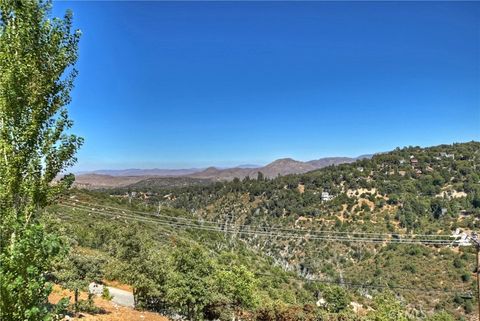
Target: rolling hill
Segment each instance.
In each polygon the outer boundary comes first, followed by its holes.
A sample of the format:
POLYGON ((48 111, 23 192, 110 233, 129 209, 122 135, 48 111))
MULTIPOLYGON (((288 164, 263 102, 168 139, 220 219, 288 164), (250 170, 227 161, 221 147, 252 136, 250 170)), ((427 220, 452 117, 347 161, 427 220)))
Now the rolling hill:
POLYGON ((154 185, 163 186, 179 186, 190 181, 186 177, 192 178, 191 182, 196 183, 198 179, 216 181, 228 181, 237 178, 242 179, 246 177, 257 178, 259 171, 266 177, 271 178, 284 175, 304 173, 328 166, 353 162, 357 158, 339 157, 329 157, 306 162, 302 162, 289 158, 278 159, 264 166, 248 165, 242 165, 231 168, 223 168, 209 167, 205 169, 137 169, 115 170, 101 170, 90 172, 82 172, 77 174, 75 184, 77 187, 90 189, 107 188, 118 188, 136 184, 132 187, 137 188, 136 183, 146 179, 142 186, 146 186, 150 183, 154 185))
POLYGON ((231 180, 235 178, 243 179, 244 177, 257 178, 258 173, 261 172, 265 177, 272 178, 279 176, 304 173, 332 165, 337 165, 352 162, 356 160, 355 158, 341 157, 330 157, 304 162, 295 160, 291 158, 285 158, 276 160, 264 166, 255 168, 240 168, 240 167, 224 169, 220 169, 213 167, 208 168, 202 171, 189 175, 190 177, 205 178, 216 180, 231 180))
MULTIPOLYGON (((339 291, 347 291, 347 300, 367 311, 376 307, 375 298, 393 291, 412 320, 423 320, 432 313, 447 310, 457 318, 473 319, 475 252, 471 246, 459 246, 451 236, 456 233, 467 235, 480 227, 480 142, 425 147, 409 147, 375 155, 371 158, 298 174, 263 179, 224 180, 209 184, 177 187, 147 185, 150 197, 144 198, 138 192, 129 205, 124 190, 105 190, 101 193, 74 191, 65 208, 56 208, 53 212, 75 239, 75 244, 93 248, 108 257, 122 255, 123 251, 111 249, 117 243, 143 248, 130 240, 146 233, 144 243, 153 243, 152 252, 165 247, 164 256, 177 246, 180 238, 194 242, 219 262, 242 264, 256 276, 264 306, 273 300, 302 311, 310 304, 315 305, 323 299, 329 302, 331 287, 339 291), (133 218, 138 219, 140 225, 134 229, 133 218), (226 251, 233 261, 223 259, 226 251), (115 233, 123 229, 125 235, 115 233)), ((271 168, 287 169, 294 161, 288 159, 274 162, 271 168)), ((156 280, 158 273, 146 271, 138 280, 156 280)), ((153 296, 163 290, 146 286, 143 291, 153 296)), ((121 280, 126 283, 136 282, 128 273, 121 280)), ((209 169, 211 175, 218 175, 217 169, 209 169)), ((344 306, 337 311, 353 311, 344 306)), ((327 320, 340 320, 331 315, 327 320)), ((341 320, 360 320, 351 317, 341 320)))

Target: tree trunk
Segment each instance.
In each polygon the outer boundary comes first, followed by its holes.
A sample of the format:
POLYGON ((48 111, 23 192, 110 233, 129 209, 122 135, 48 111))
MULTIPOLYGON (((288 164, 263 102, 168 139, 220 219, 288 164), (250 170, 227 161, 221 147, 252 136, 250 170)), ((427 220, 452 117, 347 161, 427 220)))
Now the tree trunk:
POLYGON ((79 313, 78 312, 78 304, 79 292, 78 288, 75 288, 74 293, 74 306, 75 314, 79 313))

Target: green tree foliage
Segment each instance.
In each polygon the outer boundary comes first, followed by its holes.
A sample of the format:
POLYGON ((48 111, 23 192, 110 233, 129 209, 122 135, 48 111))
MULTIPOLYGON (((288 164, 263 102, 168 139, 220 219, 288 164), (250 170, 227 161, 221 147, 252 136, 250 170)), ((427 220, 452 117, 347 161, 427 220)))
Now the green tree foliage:
POLYGON ((263 181, 265 179, 263 173, 259 171, 257 174, 257 181, 263 181))
POLYGON ((51 259, 59 252, 60 244, 53 236, 47 235, 37 221, 39 210, 50 203, 74 178, 70 176, 52 185, 53 179, 67 167, 75 162, 75 153, 82 143, 80 138, 66 133, 73 123, 68 117, 66 107, 70 101, 70 93, 76 73, 73 67, 77 58, 79 33, 71 31, 72 15, 68 12, 63 19, 49 19, 51 5, 48 1, 1 1, 0 7, 0 195, 0 320, 40 320, 49 318, 45 303, 50 290, 44 276, 50 265, 51 259))
POLYGON ((69 255, 64 257, 57 267, 57 272, 55 274, 56 279, 62 286, 73 290, 78 289, 85 290, 90 282, 100 282, 103 275, 102 271, 100 267, 104 264, 104 259, 96 254, 83 253, 77 250, 72 250, 69 255))
POLYGON ((395 298, 393 294, 389 293, 385 293, 385 294, 377 296, 374 301, 374 310, 369 313, 367 317, 367 321, 408 321, 409 319, 406 314, 404 306, 395 298))
POLYGON ((108 241, 108 251, 115 259, 110 261, 106 267, 106 276, 111 279, 117 279, 132 286, 136 305, 140 308, 150 308, 149 303, 153 298, 163 296, 164 292, 162 286, 165 282, 165 278, 168 272, 169 266, 166 257, 156 249, 154 245, 147 235, 143 233, 137 225, 134 225, 124 230, 117 231, 112 235, 112 239, 108 241))
POLYGON ((223 302, 237 306, 242 306, 246 308, 252 308, 256 307, 258 303, 258 299, 256 296, 256 289, 257 283, 254 274, 241 264, 240 266, 224 267, 218 270, 214 275, 215 287, 215 293, 222 294, 224 295, 223 302))
POLYGON ((75 310, 78 311, 79 293, 82 290, 87 290, 88 285, 92 282, 101 282, 103 274, 100 268, 104 263, 104 258, 95 254, 85 253, 73 248, 67 255, 63 255, 60 261, 55 263, 54 270, 55 270, 54 275, 57 283, 66 288, 74 291, 74 302, 75 310))
POLYGON ((214 269, 214 263, 201 248, 189 246, 182 246, 174 251, 171 257, 171 271, 166 283, 167 290, 166 295, 167 300, 179 307, 182 312, 192 320, 201 318, 204 307, 211 301, 213 281, 211 277, 214 269))
POLYGON ((326 309, 330 312, 337 313, 346 310, 350 302, 348 294, 346 290, 338 286, 330 286, 325 288, 322 292, 323 297, 326 301, 326 309))

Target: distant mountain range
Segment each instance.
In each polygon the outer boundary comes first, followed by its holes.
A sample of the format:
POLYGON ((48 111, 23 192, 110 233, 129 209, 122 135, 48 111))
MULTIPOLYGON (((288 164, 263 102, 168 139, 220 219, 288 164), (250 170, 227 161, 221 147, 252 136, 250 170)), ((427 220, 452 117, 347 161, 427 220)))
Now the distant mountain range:
MULTIPOLYGON (((251 168, 236 168, 220 169, 213 167, 208 168, 203 171, 192 174, 189 176, 197 178, 206 178, 214 180, 230 180, 236 177, 241 178, 248 176, 255 179, 260 171, 265 177, 273 178, 280 175, 285 175, 297 173, 302 173, 314 170, 328 165, 324 165, 316 166, 308 162, 297 161, 290 158, 285 158, 283 159, 279 159, 263 167, 251 168)), ((329 165, 333 164, 337 164, 354 161, 350 158, 348 162, 343 158, 337 162, 330 160, 329 165)), ((314 162, 321 162, 320 159, 314 162)))
POLYGON ((77 173, 77 175, 95 174, 96 175, 121 176, 161 176, 165 177, 178 176, 182 176, 192 174, 204 170, 204 168, 175 169, 161 169, 157 168, 149 169, 137 169, 134 168, 130 169, 113 170, 109 169, 90 171, 86 171, 77 173))
POLYGON ((188 178, 193 182, 217 181, 222 180, 231 180, 237 177, 241 179, 248 176, 255 179, 260 171, 265 177, 272 178, 279 175, 298 174, 308 172, 328 166, 354 162, 359 159, 370 158, 374 155, 363 155, 355 158, 345 157, 329 157, 305 162, 299 161, 289 158, 278 159, 264 166, 261 166, 248 164, 230 168, 225 168, 209 167, 204 169, 200 168, 178 169, 160 169, 156 168, 150 169, 100 170, 77 173, 75 185, 79 187, 88 188, 109 188, 131 186, 147 179, 149 184, 162 185, 175 185, 176 178, 184 184, 189 181, 188 178))

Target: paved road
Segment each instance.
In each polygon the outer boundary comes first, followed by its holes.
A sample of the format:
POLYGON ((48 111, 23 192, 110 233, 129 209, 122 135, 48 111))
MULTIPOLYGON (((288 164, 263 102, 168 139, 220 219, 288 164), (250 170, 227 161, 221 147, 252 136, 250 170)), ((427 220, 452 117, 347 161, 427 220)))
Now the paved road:
POLYGON ((110 295, 113 297, 111 301, 119 305, 129 307, 134 307, 134 298, 133 293, 120 289, 113 287, 106 287, 109 289, 110 295))

